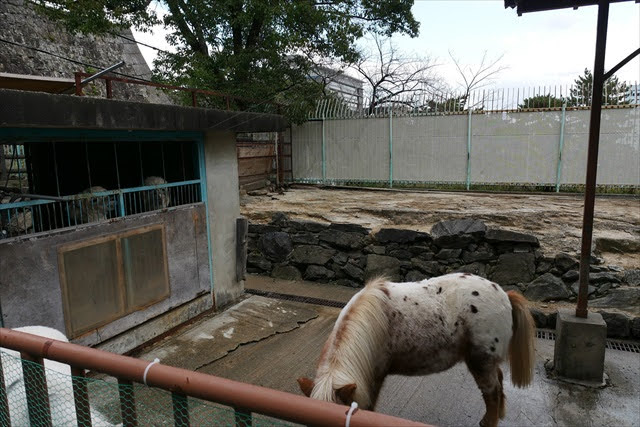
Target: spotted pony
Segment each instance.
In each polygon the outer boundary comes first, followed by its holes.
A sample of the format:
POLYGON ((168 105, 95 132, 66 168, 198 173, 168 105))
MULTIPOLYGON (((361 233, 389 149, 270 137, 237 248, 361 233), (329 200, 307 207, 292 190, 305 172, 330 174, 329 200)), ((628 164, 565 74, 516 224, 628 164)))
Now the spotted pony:
POLYGON ((320 356, 315 379, 299 378, 298 382, 303 393, 312 398, 350 405, 354 400, 362 408, 374 408, 384 378, 389 374, 424 375, 445 371, 461 361, 465 362, 482 393, 486 408, 480 426, 497 426, 499 419, 505 416, 505 398, 503 390, 503 375, 499 366, 504 360, 509 359, 512 383, 518 387, 525 387, 532 382, 535 356, 535 325, 527 307, 527 300, 515 291, 504 292, 501 287, 483 278, 466 273, 455 273, 418 282, 396 283, 380 278, 371 281, 351 299, 341 312, 320 356))

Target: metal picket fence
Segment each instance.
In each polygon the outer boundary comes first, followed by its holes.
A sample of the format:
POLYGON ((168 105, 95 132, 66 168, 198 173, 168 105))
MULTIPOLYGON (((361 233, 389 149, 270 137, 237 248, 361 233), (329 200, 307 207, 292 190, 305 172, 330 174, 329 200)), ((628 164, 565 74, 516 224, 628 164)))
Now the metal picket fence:
MULTIPOLYGON (((412 104, 401 99, 388 102, 370 111, 350 109, 335 99, 322 102, 306 123, 293 127, 285 139, 292 139, 292 170, 294 183, 388 187, 453 189, 476 189, 564 191, 582 191, 590 106, 588 101, 572 88, 550 90, 543 87, 538 90, 501 90, 473 92, 462 103, 460 94, 444 94, 412 104)), ((603 107, 598 182, 600 190, 636 194, 640 188, 640 98, 635 83, 626 93, 606 94, 603 107)))

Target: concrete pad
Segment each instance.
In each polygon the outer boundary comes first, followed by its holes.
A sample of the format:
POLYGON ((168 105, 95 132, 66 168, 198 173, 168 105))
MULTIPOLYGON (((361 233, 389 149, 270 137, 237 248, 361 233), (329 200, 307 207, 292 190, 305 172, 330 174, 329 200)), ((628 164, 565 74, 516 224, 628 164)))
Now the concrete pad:
MULTIPOLYGON (((638 354, 608 349, 605 369, 610 376, 611 386, 601 389, 596 389, 555 381, 548 377, 543 362, 552 358, 554 342, 550 340, 537 340, 535 377, 531 388, 519 389, 511 385, 508 366, 503 366, 506 402, 506 418, 500 422, 500 426, 636 426, 640 425, 640 360, 638 354)), ((480 393, 471 375, 462 363, 445 372, 424 377, 389 376, 383 385, 376 411, 440 426, 477 426, 484 413, 484 404, 480 393)))
POLYGON ((261 340, 276 334, 288 332, 299 327, 303 323, 318 316, 313 306, 294 305, 289 302, 252 296, 216 316, 203 320, 173 336, 166 338, 159 343, 144 351, 139 357, 146 360, 157 358, 164 364, 192 370, 197 370, 221 358, 244 344, 261 340))
POLYGON ((314 377, 316 364, 323 346, 334 325, 340 310, 336 308, 326 307, 317 307, 318 317, 285 334, 278 334, 261 341, 242 346, 222 359, 201 369, 201 372, 293 393, 300 394, 297 378, 303 376, 314 377))
POLYGON ((554 370, 559 377, 571 380, 583 381, 597 385, 603 385, 604 364, 607 330, 607 326, 603 318, 599 313, 589 312, 587 318, 576 317, 574 310, 558 310, 556 325, 556 336, 554 356, 554 370))
MULTIPOLYGON (((163 341, 141 356, 148 361, 157 356, 165 363, 227 378, 300 394, 296 380, 300 376, 313 376, 322 347, 339 313, 339 309, 292 302, 269 301, 254 296, 225 312, 163 341), (223 336, 233 326, 243 328, 242 339, 232 342, 238 333, 235 329, 231 339, 223 336), (264 327, 270 320, 275 327, 264 327)), ((507 404, 506 418, 500 422, 500 426, 528 426, 532 425, 567 426, 640 426, 640 357, 635 353, 607 349, 605 366, 611 385, 602 389, 593 389, 554 380, 546 374, 544 363, 553 359, 554 342, 550 340, 537 340, 535 377, 531 388, 517 389, 511 385, 508 366, 503 366, 507 404)), ((440 426, 477 426, 484 413, 484 404, 479 390, 463 363, 445 372, 423 377, 389 376, 384 383, 376 411, 440 426)))

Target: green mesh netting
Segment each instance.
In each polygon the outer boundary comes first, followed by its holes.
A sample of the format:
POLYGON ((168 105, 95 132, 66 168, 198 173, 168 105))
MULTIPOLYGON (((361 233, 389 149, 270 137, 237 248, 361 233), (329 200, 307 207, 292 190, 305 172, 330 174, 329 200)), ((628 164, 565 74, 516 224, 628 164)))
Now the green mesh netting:
POLYGON ((90 417, 92 426, 107 426, 122 425, 124 417, 136 417, 139 426, 189 425, 194 426, 289 426, 295 425, 281 420, 256 414, 245 414, 225 406, 189 397, 174 394, 170 392, 136 383, 132 385, 120 384, 113 378, 102 379, 73 377, 68 365, 46 360, 44 369, 47 387, 47 397, 41 390, 42 368, 38 364, 20 359, 17 353, 4 349, 0 353, 9 415, 3 408, 2 387, 0 387, 0 426, 32 426, 47 425, 48 412, 46 405, 46 396, 49 401, 51 424, 55 426, 83 426, 88 424, 82 421, 90 417), (85 383, 90 410, 77 413, 74 401, 74 382, 79 385, 85 383), (27 401, 27 391, 33 398, 31 413, 27 401))

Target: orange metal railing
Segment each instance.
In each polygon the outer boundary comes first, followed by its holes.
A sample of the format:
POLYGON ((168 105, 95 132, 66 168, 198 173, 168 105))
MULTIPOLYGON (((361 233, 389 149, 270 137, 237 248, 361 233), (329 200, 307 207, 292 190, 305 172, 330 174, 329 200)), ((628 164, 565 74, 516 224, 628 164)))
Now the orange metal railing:
MULTIPOLYGON (((149 366, 150 362, 78 345, 54 340, 0 327, 0 346, 20 352, 22 358, 40 364, 43 368, 39 374, 29 373, 31 387, 27 394, 27 405, 36 406, 35 397, 47 396, 47 388, 43 359, 49 359, 70 365, 74 377, 73 392, 77 414, 90 414, 86 387, 82 380, 85 369, 116 377, 121 386, 131 386, 134 382, 143 384, 146 369, 146 385, 171 392, 174 400, 184 399, 188 396, 233 407, 239 415, 255 413, 312 426, 344 426, 349 408, 337 404, 310 399, 306 397, 160 364, 149 366)), ((354 427, 377 426, 425 426, 421 423, 364 410, 356 410, 352 416, 349 424, 354 427)), ((136 413, 130 409, 122 412, 124 426, 139 424, 136 413)), ((4 388, 4 381, 0 381, 0 411, 9 409, 4 388)), ((175 425, 188 425, 188 414, 174 412, 175 425)), ((120 387, 121 401, 125 399, 123 393, 131 394, 134 387, 120 387)), ((50 418, 49 408, 45 408, 45 417, 50 418)), ((236 421, 238 425, 247 423, 236 421)))
MULTIPOLYGON (((106 98, 113 98, 113 82, 141 85, 166 90, 172 90, 186 92, 190 93, 192 106, 198 107, 198 95, 211 96, 222 98, 225 102, 227 111, 231 109, 231 101, 237 101, 247 103, 264 104, 273 105, 279 114, 280 106, 278 103, 227 94, 222 92, 210 90, 185 87, 165 84, 148 81, 114 76, 109 74, 98 77, 98 79, 104 80, 106 89, 106 98)), ((83 96, 83 88, 82 79, 88 77, 90 77, 94 74, 82 72, 74 72, 75 80, 75 94, 79 96, 83 96)))

